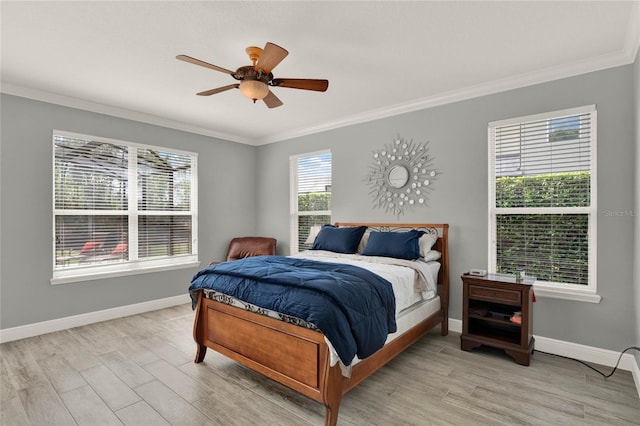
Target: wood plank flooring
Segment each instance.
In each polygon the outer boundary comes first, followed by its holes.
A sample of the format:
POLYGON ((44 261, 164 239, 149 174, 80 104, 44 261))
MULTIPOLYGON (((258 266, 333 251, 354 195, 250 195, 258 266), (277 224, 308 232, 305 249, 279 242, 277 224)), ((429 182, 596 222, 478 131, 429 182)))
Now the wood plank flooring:
MULTIPOLYGON (((323 425, 324 407, 209 350, 203 364, 194 365, 195 344, 192 339, 193 312, 188 304, 35 337, 0 345, 0 424, 5 425, 250 425, 323 425)), ((519 366, 502 352, 483 348, 468 353, 459 350, 459 334, 453 333, 443 338, 436 329, 345 396, 340 407, 339 425, 610 425, 640 425, 640 401, 630 372, 620 370, 607 380, 579 363, 535 352, 530 367, 519 366)), ((609 373, 610 368, 598 367, 609 373)))

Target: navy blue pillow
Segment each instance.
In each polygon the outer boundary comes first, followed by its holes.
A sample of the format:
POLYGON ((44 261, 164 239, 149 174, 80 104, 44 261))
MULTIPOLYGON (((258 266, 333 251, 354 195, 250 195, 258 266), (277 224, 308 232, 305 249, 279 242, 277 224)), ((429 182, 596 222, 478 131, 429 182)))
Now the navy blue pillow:
POLYGON ((405 232, 371 232, 366 246, 362 254, 369 256, 377 256, 390 257, 402 259, 413 260, 418 259, 420 255, 419 239, 425 233, 422 231, 413 230, 405 232))
POLYGON ((358 246, 363 235, 367 228, 366 226, 352 227, 336 227, 332 225, 324 225, 316 238, 312 247, 311 250, 323 250, 341 253, 356 253, 358 246))

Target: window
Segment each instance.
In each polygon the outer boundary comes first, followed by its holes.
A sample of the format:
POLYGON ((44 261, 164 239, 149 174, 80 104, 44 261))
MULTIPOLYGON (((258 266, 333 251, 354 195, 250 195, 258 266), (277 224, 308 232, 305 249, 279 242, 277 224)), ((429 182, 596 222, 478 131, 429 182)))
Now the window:
POLYGON ((489 154, 490 158, 489 187, 489 228, 490 234, 489 265, 495 272, 511 274, 522 271, 537 278, 535 294, 595 302, 601 299, 596 295, 595 270, 596 248, 596 115, 595 106, 584 107, 489 123, 489 154))
POLYGON ((54 162, 53 208, 54 236, 53 283, 76 281, 185 265, 192 266, 197 260, 196 154, 59 131, 53 131, 54 162))
POLYGON ((290 157, 291 193, 291 254, 311 248, 318 231, 323 224, 331 223, 331 175, 332 165, 331 152, 327 151, 313 153, 290 157))

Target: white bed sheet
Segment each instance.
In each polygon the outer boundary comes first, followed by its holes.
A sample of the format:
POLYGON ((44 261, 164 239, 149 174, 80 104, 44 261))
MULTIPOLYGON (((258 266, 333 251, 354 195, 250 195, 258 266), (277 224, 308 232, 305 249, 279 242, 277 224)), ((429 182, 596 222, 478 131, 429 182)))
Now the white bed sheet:
POLYGON ((391 283, 396 301, 396 315, 419 301, 433 298, 437 292, 437 279, 440 263, 436 261, 425 262, 421 261, 399 261, 405 264, 409 263, 421 271, 426 281, 426 291, 415 291, 417 270, 397 264, 387 263, 394 261, 389 258, 382 258, 352 254, 344 254, 318 250, 308 250, 290 257, 295 257, 328 262, 349 264, 366 269, 382 277, 391 283))

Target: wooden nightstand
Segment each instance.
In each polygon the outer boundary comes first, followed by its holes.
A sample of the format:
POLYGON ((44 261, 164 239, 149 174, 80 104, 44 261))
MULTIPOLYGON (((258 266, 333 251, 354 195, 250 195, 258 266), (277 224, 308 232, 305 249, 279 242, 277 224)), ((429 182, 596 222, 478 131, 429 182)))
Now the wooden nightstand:
POLYGON ((461 337, 461 350, 469 351, 481 345, 485 345, 502 349, 519 364, 528 366, 534 347, 534 339, 532 333, 532 303, 533 279, 527 278, 518 282, 514 276, 498 274, 488 274, 484 276, 474 276, 466 274, 461 276, 463 283, 463 329, 461 337), (521 312, 521 323, 511 321, 515 312, 521 312))

